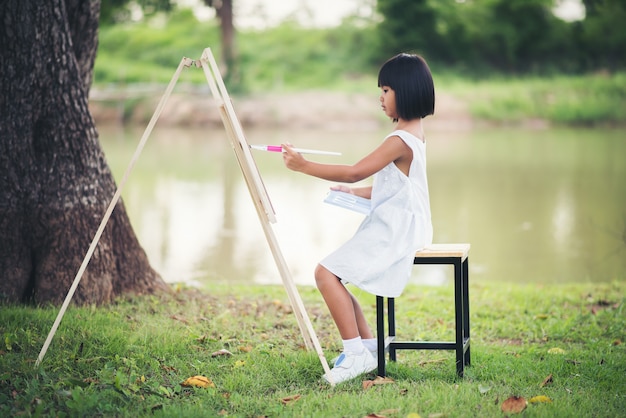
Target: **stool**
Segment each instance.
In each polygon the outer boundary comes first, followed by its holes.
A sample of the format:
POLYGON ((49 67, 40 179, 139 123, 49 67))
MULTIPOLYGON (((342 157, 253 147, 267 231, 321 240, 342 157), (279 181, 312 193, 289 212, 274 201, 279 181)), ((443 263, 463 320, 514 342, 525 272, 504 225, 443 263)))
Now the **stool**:
POLYGON ((468 265, 468 255, 471 244, 433 244, 420 251, 416 252, 414 259, 414 265, 454 265, 455 330, 455 341, 451 342, 429 341, 395 341, 395 313, 394 298, 387 298, 388 335, 385 339, 384 308, 384 296, 376 296, 377 334, 378 356, 378 375, 385 378, 385 345, 388 344, 389 350, 389 357, 391 361, 396 361, 396 351, 403 349, 428 350, 456 350, 456 369, 458 377, 463 377, 465 366, 470 366, 470 335, 469 312, 468 265))

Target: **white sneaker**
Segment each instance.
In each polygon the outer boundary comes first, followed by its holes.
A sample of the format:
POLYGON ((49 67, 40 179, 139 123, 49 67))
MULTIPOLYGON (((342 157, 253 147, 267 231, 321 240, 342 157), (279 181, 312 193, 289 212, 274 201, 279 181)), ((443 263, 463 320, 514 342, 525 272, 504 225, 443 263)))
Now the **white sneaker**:
MULTIPOLYGON (((378 353, 377 348, 373 350, 369 350, 373 357, 377 359, 378 357, 378 353)), ((384 351, 386 355, 389 351, 389 343, 390 342, 386 341, 384 347, 384 351)), ((333 365, 339 360, 340 356, 337 356, 332 359, 331 358, 330 364, 333 365)))
MULTIPOLYGON (((357 354, 349 352, 345 352, 340 355, 330 372, 331 378, 334 384, 338 384, 356 377, 360 375, 371 371, 377 368, 377 360, 369 350, 365 349, 361 353, 357 354)), ((325 374, 322 379, 330 383, 328 378, 325 374)))

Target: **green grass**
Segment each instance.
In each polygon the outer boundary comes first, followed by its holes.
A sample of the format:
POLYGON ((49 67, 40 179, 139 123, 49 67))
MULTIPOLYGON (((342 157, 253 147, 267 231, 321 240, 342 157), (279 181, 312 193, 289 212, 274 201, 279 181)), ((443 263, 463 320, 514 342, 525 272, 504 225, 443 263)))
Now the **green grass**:
MULTIPOLYGON (((375 377, 375 373, 332 388, 321 382, 322 368, 315 353, 306 350, 284 290, 281 286, 240 286, 216 285, 203 292, 180 288, 172 295, 126 298, 106 307, 69 307, 41 366, 37 370, 33 365, 59 308, 33 308, 5 305, 0 308, 0 416, 210 416, 290 416, 359 417, 374 413, 389 417, 426 416, 502 416, 501 405, 510 396, 548 396, 552 402, 529 404, 523 416, 553 417, 585 416, 612 417, 622 415, 626 404, 625 283, 556 286, 483 284, 471 285, 472 364, 463 380, 455 377, 453 352, 399 352, 397 364, 390 363, 388 373, 395 382, 363 389, 362 380, 375 377), (182 381, 198 374, 213 380, 215 388, 183 387, 182 381), (220 349, 230 350, 232 356, 210 356, 220 349), (549 375, 552 382, 540 386, 549 375)), ((405 339, 453 339, 452 291, 446 287, 410 286, 398 301, 398 337, 405 339)), ((339 352, 340 341, 318 291, 304 286, 300 291, 327 358, 339 352)), ((358 292, 373 325, 373 297, 358 292)))
POLYGON ((626 122, 626 73, 611 74, 593 74, 581 76, 560 76, 541 78, 534 77, 522 78, 495 78, 478 81, 473 84, 468 80, 463 81, 455 80, 450 82, 450 90, 467 102, 472 115, 476 118, 498 122, 518 122, 530 119, 541 119, 564 125, 586 125, 601 124, 618 125, 626 122))

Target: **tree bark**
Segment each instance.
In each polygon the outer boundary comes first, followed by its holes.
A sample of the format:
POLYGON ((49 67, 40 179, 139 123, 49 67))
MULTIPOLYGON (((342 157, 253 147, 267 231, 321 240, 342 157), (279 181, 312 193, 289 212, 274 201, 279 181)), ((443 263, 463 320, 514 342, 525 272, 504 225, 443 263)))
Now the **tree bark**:
MULTIPOLYGON (((88 108, 88 99, 97 47, 99 0, 7 0, 0 5, 0 237, 0 298, 14 302, 59 303, 64 300, 116 188, 115 182, 100 145, 95 125, 88 108)), ((73 299, 77 303, 105 304, 124 292, 148 293, 169 288, 151 267, 144 251, 138 242, 121 200, 113 212, 73 299)))
POLYGON ((220 21, 221 41, 221 50, 222 61, 225 67, 224 76, 224 81, 234 92, 241 81, 237 66, 235 40, 235 32, 233 12, 233 0, 204 0, 206 5, 212 7, 216 10, 216 14, 220 21))

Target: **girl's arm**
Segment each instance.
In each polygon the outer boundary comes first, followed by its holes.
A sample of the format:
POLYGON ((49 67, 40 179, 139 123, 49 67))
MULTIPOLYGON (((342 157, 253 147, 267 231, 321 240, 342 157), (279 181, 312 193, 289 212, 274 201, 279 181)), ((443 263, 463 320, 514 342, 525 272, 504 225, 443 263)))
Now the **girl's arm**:
POLYGON ((303 158, 301 154, 295 152, 290 144, 281 144, 283 151, 283 159, 286 167, 292 170, 330 181, 349 183, 354 183, 369 177, 377 172, 390 163, 393 162, 400 166, 404 166, 412 160, 412 152, 410 148, 403 140, 396 136, 393 136, 388 138, 377 148, 368 155, 353 165, 344 165, 324 164, 310 161, 303 158))

